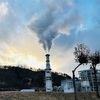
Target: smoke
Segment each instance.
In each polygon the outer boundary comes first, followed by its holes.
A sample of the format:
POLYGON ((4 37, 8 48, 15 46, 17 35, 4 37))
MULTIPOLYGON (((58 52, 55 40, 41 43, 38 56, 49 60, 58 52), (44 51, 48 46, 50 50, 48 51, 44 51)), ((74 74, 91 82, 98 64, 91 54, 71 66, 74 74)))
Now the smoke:
POLYGON ((55 0, 47 1, 45 0, 46 3, 45 10, 41 12, 43 13, 35 13, 32 17, 29 23, 28 28, 32 30, 34 34, 35 33, 36 33, 38 38, 39 38, 39 42, 43 45, 44 50, 48 52, 48 50, 49 52, 52 46, 53 40, 59 36, 60 34, 64 34, 68 35, 70 31, 70 30, 74 28, 73 23, 79 22, 79 18, 80 20, 78 13, 77 14, 74 7, 73 7, 74 5, 72 1, 73 0, 65 0, 61 1, 55 0))
POLYGON ((56 29, 53 28, 56 26, 53 25, 55 20, 55 18, 53 14, 53 11, 49 10, 47 11, 43 14, 38 17, 38 18, 34 20, 34 18, 33 16, 32 22, 29 27, 29 28, 35 32, 36 32, 37 35, 39 39, 39 42, 42 43, 44 50, 49 51, 51 48, 53 39, 58 35, 58 33, 56 29))

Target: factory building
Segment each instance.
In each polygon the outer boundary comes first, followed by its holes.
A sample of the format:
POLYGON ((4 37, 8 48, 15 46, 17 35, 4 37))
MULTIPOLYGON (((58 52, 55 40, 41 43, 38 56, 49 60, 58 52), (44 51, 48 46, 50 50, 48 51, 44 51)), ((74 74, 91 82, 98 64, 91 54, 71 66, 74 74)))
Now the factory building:
MULTIPOLYGON (((79 71, 79 76, 81 80, 81 87, 82 91, 95 91, 96 90, 96 86, 95 81, 94 72, 92 68, 91 69, 83 70, 79 71)), ((96 71, 97 75, 96 73, 97 77, 97 83, 100 91, 100 70, 97 69, 96 71)))
POLYGON ((61 83, 61 90, 66 93, 67 92, 74 92, 73 83, 73 82, 74 81, 70 80, 65 79, 67 80, 62 80, 61 83))
MULTIPOLYGON (((72 79, 65 79, 67 80, 62 80, 61 83, 61 91, 65 92, 65 93, 69 92, 67 93, 74 92, 73 81, 72 79)), ((75 82, 76 86, 76 90, 77 92, 81 91, 81 81, 78 79, 76 79, 75 82)))

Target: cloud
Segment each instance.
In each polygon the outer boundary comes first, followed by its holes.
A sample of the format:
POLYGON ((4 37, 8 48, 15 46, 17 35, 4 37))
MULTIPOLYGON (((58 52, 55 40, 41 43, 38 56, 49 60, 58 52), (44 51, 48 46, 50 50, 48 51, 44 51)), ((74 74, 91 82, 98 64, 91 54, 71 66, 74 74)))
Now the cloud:
POLYGON ((31 59, 35 65, 35 61, 36 61, 37 68, 42 66, 42 63, 40 62, 44 61, 40 58, 42 58, 38 52, 44 53, 41 49, 39 44, 37 42, 37 38, 34 38, 37 36, 33 35, 35 34, 31 35, 30 31, 27 30, 26 25, 27 21, 33 12, 32 13, 33 8, 32 3, 33 1, 24 2, 24 4, 23 4, 22 0, 6 0, 6 2, 2 1, 1 3, 0 1, 0 8, 1 6, 0 13, 0 18, 2 18, 2 20, 0 19, 0 51, 0 65, 17 65, 19 64, 26 65, 30 64, 27 62, 30 62, 30 57, 31 59), (37 60, 35 60, 34 61, 35 57, 37 60), (39 50, 35 49, 38 48, 39 50), (25 3, 26 6, 24 6, 25 3), (30 6, 32 7, 29 7, 30 6))
POLYGON ((8 2, 0 2, 0 19, 5 16, 7 15, 8 11, 8 2))

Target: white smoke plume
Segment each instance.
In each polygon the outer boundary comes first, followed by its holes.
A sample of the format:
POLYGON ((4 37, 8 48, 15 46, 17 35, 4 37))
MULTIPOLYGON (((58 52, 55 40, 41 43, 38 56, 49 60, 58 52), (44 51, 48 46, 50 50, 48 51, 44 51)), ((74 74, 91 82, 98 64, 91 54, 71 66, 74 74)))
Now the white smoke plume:
POLYGON ((37 13, 34 15, 33 15, 32 19, 31 19, 29 24, 28 27, 30 29, 37 34, 38 38, 39 38, 39 42, 42 43, 43 47, 45 51, 50 51, 52 44, 53 40, 59 36, 60 34, 64 34, 68 35, 70 30, 74 28, 73 23, 79 22, 79 18, 80 20, 78 13, 76 13, 75 7, 73 7, 74 5, 72 0, 53 0, 49 1, 44 1, 46 2, 46 6, 44 12, 39 14, 37 13), (56 2, 58 3, 53 3, 56 2))

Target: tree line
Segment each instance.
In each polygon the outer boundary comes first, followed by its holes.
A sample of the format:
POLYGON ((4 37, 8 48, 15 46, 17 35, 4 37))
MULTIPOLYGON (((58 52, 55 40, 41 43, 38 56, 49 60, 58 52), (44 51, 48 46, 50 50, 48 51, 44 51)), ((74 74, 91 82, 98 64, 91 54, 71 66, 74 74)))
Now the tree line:
MULTIPOLYGON (((0 90, 19 90, 24 88, 25 89, 34 88, 38 89, 39 88, 45 88, 45 70, 39 69, 35 70, 35 71, 31 69, 27 69, 22 67, 16 66, 3 66, 5 67, 1 67, 0 70, 0 90)), ((68 79, 72 78, 71 77, 64 73, 52 72, 52 76, 53 86, 60 86, 61 82, 61 80, 68 79)))

